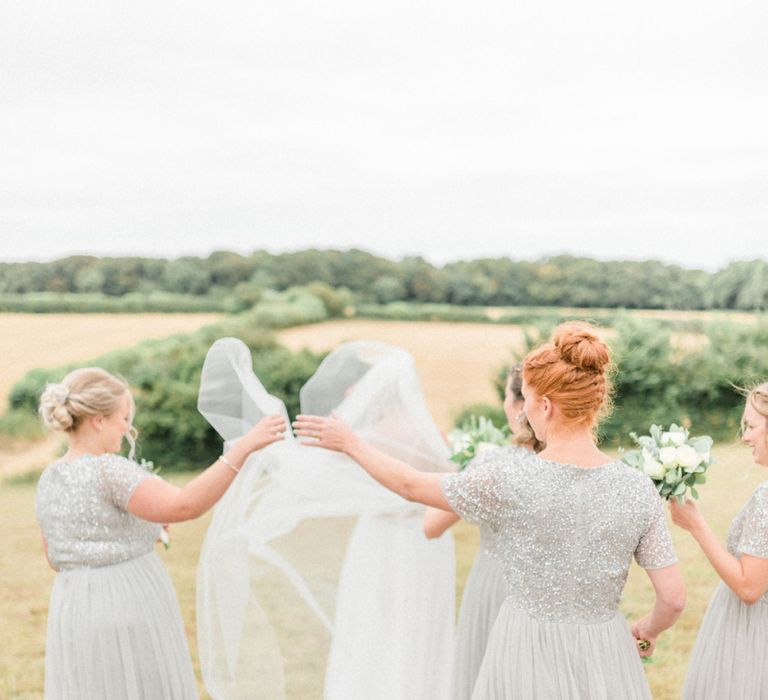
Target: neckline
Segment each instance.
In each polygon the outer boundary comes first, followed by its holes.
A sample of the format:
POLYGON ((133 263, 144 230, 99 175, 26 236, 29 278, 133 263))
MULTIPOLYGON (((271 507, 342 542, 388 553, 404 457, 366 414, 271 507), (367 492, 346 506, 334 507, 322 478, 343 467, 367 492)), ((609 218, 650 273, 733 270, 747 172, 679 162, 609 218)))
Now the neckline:
POLYGON ((98 455, 91 453, 84 453, 73 458, 65 459, 62 455, 62 457, 52 463, 53 464, 72 464, 78 461, 89 458, 95 459, 110 453, 104 453, 98 455))
POLYGON ((542 457, 537 453, 533 453, 533 457, 542 463, 554 465, 560 467, 568 467, 586 472, 594 471, 598 471, 621 462, 618 458, 602 464, 593 466, 585 466, 572 463, 554 461, 542 457))

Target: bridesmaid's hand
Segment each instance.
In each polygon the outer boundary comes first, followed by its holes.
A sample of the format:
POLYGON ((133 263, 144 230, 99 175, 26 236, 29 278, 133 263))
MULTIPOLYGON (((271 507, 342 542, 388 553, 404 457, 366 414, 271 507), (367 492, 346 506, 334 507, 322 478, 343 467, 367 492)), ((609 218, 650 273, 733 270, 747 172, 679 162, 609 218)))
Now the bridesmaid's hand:
POLYGON ((651 657, 655 649, 657 640, 657 636, 651 635, 647 630, 647 625, 650 616, 645 616, 633 624, 631 628, 631 632, 636 641, 638 652, 641 657, 651 657))
POLYGON ((300 437, 310 438, 313 440, 302 440, 302 444, 318 447, 340 452, 345 452, 354 441, 356 436, 350 426, 344 422, 333 412, 330 417, 325 417, 310 415, 298 415, 293 424, 295 434, 300 437))
POLYGON ((687 498, 683 504, 678 503, 675 498, 669 500, 669 507, 673 523, 690 532, 694 532, 701 529, 705 525, 705 521, 696 504, 693 500, 687 498))
POLYGON ((258 422, 241 438, 241 442, 248 448, 249 452, 253 452, 263 448, 275 442, 285 438, 286 425, 284 416, 280 414, 274 414, 263 418, 258 422))

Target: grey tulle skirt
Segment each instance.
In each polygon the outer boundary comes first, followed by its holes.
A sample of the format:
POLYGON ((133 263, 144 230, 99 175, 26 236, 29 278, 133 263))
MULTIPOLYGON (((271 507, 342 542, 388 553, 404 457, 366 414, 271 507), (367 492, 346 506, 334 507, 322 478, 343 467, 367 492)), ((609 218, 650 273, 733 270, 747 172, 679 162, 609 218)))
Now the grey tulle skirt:
POLYGON ((156 554, 150 553, 139 558, 111 566, 65 570, 57 575, 53 588, 49 608, 45 671, 45 696, 47 700, 190 700, 199 698, 178 605, 168 573, 156 554))
POLYGON ((472 696, 472 700, 497 700, 509 698, 539 698, 549 700, 649 700, 651 696, 640 658, 625 619, 619 611, 612 619, 591 623, 560 622, 537 619, 514 607, 508 598, 502 605, 491 633, 485 655, 472 696))
POLYGON ((722 582, 712 597, 696 640, 689 665, 684 690, 684 699, 689 700, 716 699, 727 698, 735 700, 755 700, 768 697, 768 605, 762 600, 751 606, 746 605, 722 582))
POLYGON ((454 700, 469 700, 484 656, 490 633, 506 594, 501 564, 498 559, 487 554, 480 550, 468 577, 461 604, 457 634, 452 687, 454 700))

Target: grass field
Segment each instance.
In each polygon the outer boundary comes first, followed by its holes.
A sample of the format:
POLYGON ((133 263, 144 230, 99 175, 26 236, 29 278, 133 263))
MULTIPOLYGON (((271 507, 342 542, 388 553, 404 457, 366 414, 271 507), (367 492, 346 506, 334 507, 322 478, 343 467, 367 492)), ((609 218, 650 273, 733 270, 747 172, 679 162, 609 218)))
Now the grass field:
MULTIPOLYGON (((6 482, 0 489, 0 531, 3 537, 0 552, 0 628, 4 637, 0 652, 0 698, 29 699, 42 698, 45 628, 48 599, 54 574, 44 561, 33 510, 35 483, 18 481, 6 482)), ((688 587, 688 606, 676 627, 662 637, 653 664, 646 667, 654 698, 668 700, 679 697, 686 665, 699 624, 717 578, 686 532, 674 529, 673 534, 688 587)), ((758 483, 766 478, 765 471, 751 464, 749 452, 741 446, 721 446, 714 451, 717 462, 712 468, 710 481, 702 491, 702 509, 717 532, 724 536, 730 521, 758 483)), ((179 599, 198 678, 195 618, 195 572, 200 547, 209 520, 207 516, 195 522, 174 526, 172 548, 160 554, 169 568, 179 599)), ((652 603, 652 592, 643 571, 634 566, 623 599, 622 608, 631 620, 644 614, 652 603)), ((476 528, 460 523, 455 529, 458 566, 457 588, 460 594, 477 546, 476 528)), ((179 475, 171 480, 181 483, 192 477, 179 475)))

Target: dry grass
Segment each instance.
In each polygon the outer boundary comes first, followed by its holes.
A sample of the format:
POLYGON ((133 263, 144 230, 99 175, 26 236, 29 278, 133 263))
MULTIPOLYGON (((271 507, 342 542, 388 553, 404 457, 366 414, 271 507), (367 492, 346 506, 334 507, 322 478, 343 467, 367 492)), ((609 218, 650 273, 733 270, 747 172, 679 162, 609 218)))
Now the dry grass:
MULTIPOLYGON (((3 540, 0 549, 0 627, 4 639, 0 653, 0 698, 42 698, 45 628, 48 599, 54 574, 44 562, 33 511, 34 483, 6 483, 0 490, 0 530, 3 540)), ((668 700, 679 697, 691 648, 704 611, 718 579, 686 532, 674 529, 673 533, 689 591, 687 608, 678 625, 662 637, 654 663, 646 668, 655 699, 668 700)), ((715 530, 723 537, 731 520, 765 474, 759 467, 752 466, 748 451, 736 445, 715 449, 716 464, 712 469, 710 482, 702 490, 702 508, 715 530)), ((175 526, 173 547, 161 555, 169 568, 179 599, 198 678, 195 618, 195 571, 200 548, 209 519, 205 517, 196 522, 175 526)), ((652 603, 652 592, 643 571, 636 568, 631 572, 621 607, 631 620, 645 613, 652 603)), ((461 523, 455 528, 458 568, 457 590, 460 594, 477 546, 477 533, 473 527, 461 523)), ((192 477, 185 475, 171 479, 179 484, 192 477)))

